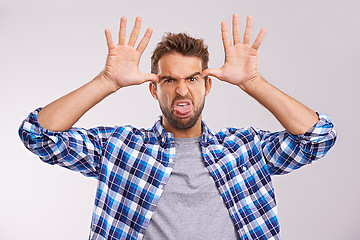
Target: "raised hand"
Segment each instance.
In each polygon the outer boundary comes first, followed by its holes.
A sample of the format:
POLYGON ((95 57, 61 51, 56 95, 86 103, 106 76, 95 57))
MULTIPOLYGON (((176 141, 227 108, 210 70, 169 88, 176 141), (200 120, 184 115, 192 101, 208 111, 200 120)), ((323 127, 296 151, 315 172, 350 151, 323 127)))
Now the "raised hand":
POLYGON ((262 29, 251 47, 250 43, 252 32, 252 16, 247 16, 247 22, 243 40, 241 43, 241 37, 239 23, 239 18, 237 14, 234 14, 232 21, 233 45, 231 44, 231 40, 228 31, 227 25, 225 21, 221 23, 222 40, 223 42, 225 54, 225 64, 219 69, 207 69, 202 72, 202 76, 213 76, 219 79, 241 87, 241 85, 249 81, 254 80, 259 76, 258 71, 258 57, 257 52, 260 45, 265 34, 265 29, 262 29))
POLYGON ((158 77, 156 74, 148 73, 141 73, 138 68, 140 59, 142 54, 146 48, 152 34, 152 29, 148 28, 136 49, 134 47, 139 35, 142 19, 138 16, 135 21, 134 27, 131 33, 127 45, 126 42, 126 18, 122 16, 120 23, 119 38, 118 45, 114 45, 110 30, 106 28, 105 32, 108 48, 108 55, 105 68, 102 73, 105 79, 109 81, 114 86, 116 90, 120 88, 132 85, 137 85, 149 81, 158 81, 158 77))

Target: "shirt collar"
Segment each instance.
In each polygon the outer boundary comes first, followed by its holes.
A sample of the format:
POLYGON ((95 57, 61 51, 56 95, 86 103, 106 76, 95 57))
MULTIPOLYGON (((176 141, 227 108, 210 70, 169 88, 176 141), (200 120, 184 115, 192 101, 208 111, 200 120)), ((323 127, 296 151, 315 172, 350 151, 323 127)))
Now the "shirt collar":
MULTIPOLYGON (((172 134, 167 132, 163 126, 162 123, 162 116, 159 116, 152 129, 154 133, 156 138, 161 142, 161 145, 165 144, 167 141, 171 141, 173 139, 173 135, 172 134)), ((206 146, 208 145, 208 141, 211 139, 214 134, 207 126, 204 120, 202 120, 202 131, 200 143, 201 145, 206 146)))
POLYGON ((211 140, 214 135, 214 134, 208 127, 203 119, 202 120, 202 130, 203 130, 201 139, 200 144, 203 146, 208 146, 209 142, 209 140, 211 140))
POLYGON ((167 139, 167 132, 163 126, 161 122, 162 122, 162 116, 159 116, 157 120, 152 128, 153 132, 154 132, 155 136, 161 144, 162 145, 166 143, 167 139))

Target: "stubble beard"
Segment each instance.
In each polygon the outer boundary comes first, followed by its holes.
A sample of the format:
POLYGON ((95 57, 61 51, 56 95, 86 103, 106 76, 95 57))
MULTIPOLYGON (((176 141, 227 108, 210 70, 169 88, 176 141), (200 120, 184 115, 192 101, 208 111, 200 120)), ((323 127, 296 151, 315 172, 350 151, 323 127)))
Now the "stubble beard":
POLYGON ((193 106, 194 108, 194 112, 189 118, 183 119, 176 117, 174 113, 174 102, 180 99, 175 99, 172 104, 170 109, 166 107, 159 101, 159 105, 163 115, 172 126, 177 129, 189 129, 193 127, 197 122, 203 110, 205 103, 205 96, 201 104, 197 107, 193 106))

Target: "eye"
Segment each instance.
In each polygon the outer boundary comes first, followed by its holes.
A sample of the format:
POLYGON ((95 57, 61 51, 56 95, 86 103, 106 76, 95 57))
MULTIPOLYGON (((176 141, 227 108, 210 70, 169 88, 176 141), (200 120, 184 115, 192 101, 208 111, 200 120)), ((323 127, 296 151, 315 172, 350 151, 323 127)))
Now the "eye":
POLYGON ((190 77, 188 80, 191 82, 197 81, 198 80, 197 76, 192 76, 194 77, 190 77))
POLYGON ((164 79, 164 83, 171 83, 175 81, 176 80, 170 78, 168 79, 164 79))

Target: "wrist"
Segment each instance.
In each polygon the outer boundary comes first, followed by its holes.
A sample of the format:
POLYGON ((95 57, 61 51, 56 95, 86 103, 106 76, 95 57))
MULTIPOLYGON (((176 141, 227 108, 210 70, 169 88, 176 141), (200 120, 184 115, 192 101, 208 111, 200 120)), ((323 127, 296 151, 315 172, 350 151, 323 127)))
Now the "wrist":
POLYGON ((110 79, 106 73, 104 69, 93 81, 100 85, 99 86, 99 87, 109 94, 113 93, 120 89, 121 87, 115 82, 110 79))
POLYGON ((254 88, 257 84, 257 83, 262 81, 263 80, 265 81, 259 73, 256 73, 255 77, 252 78, 237 85, 241 88, 241 89, 247 93, 249 93, 253 87, 254 88))

